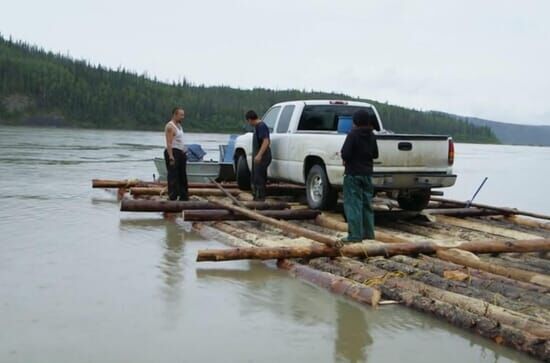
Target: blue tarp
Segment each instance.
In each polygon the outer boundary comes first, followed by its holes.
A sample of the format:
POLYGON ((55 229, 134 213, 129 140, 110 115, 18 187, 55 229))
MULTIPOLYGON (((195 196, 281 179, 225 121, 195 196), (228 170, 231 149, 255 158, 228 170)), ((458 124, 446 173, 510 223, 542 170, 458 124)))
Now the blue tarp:
POLYGON ((353 122, 352 121, 352 117, 350 116, 339 116, 338 119, 338 125, 337 132, 341 134, 347 134, 351 130, 353 122))

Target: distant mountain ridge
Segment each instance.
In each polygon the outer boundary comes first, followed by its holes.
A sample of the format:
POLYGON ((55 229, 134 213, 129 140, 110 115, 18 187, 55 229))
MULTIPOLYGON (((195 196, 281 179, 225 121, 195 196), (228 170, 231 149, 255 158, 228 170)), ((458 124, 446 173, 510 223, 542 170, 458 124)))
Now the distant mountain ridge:
POLYGON ((550 125, 521 125, 494 121, 471 117, 467 117, 466 120, 476 126, 486 126, 490 128, 496 136, 503 144, 522 145, 550 146, 550 125))

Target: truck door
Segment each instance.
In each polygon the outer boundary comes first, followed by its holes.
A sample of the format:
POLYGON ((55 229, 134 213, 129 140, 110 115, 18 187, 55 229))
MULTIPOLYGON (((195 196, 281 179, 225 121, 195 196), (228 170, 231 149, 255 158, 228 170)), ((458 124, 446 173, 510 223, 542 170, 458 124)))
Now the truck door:
POLYGON ((293 113, 294 113, 295 105, 285 105, 282 110, 276 127, 272 135, 272 152, 273 160, 272 165, 270 168, 270 176, 279 179, 287 179, 288 171, 288 165, 289 157, 288 153, 289 149, 289 128, 293 113))
MULTIPOLYGON (((272 162, 268 169, 268 177, 276 177, 278 168, 278 162, 275 158, 275 153, 279 146, 279 141, 278 134, 274 133, 278 118, 281 112, 281 106, 276 106, 271 108, 266 112, 262 118, 262 121, 268 126, 270 133, 271 146, 272 158, 272 162)), ((250 160, 251 164, 248 165, 253 165, 253 160, 250 160)))

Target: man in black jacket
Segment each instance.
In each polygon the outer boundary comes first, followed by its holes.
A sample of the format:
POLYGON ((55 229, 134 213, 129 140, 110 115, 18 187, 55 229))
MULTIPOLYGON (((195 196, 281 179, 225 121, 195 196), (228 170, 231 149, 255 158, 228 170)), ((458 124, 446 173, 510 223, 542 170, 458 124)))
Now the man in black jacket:
POLYGON ((343 186, 344 198, 344 210, 348 224, 348 235, 342 242, 358 242, 364 239, 374 239, 374 213, 372 207, 372 201, 374 190, 371 177, 373 172, 373 159, 378 158, 378 150, 376 138, 373 132, 375 125, 374 116, 369 114, 367 110, 358 110, 353 116, 353 128, 348 134, 340 153, 345 166, 345 173, 343 186))
POLYGON ((267 174, 268 168, 272 160, 270 145, 270 132, 267 125, 261 121, 255 111, 251 110, 246 113, 245 117, 249 124, 254 127, 253 144, 253 163, 252 174, 253 178, 252 182, 254 197, 254 201, 264 201, 266 197, 266 192, 267 174))

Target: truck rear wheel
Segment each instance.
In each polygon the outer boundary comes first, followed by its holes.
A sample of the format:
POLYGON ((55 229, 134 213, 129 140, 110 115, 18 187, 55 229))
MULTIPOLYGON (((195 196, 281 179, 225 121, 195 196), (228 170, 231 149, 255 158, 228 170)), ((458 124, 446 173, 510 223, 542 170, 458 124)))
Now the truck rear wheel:
POLYGON ((306 194, 309 207, 313 209, 327 210, 334 209, 337 203, 338 194, 337 191, 332 188, 330 184, 325 169, 319 164, 315 165, 309 170, 306 181, 306 194))
POLYGON ((245 155, 240 155, 237 160, 236 167, 236 179, 239 189, 248 191, 251 190, 251 175, 250 170, 247 164, 247 161, 245 155))
POLYGON ((429 189, 424 190, 412 191, 407 193, 399 194, 397 200, 399 205, 401 209, 405 210, 414 211, 421 211, 427 207, 430 200, 431 194, 429 189))

